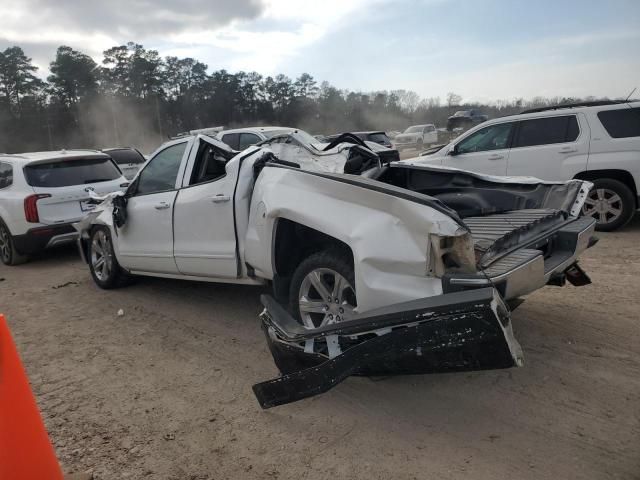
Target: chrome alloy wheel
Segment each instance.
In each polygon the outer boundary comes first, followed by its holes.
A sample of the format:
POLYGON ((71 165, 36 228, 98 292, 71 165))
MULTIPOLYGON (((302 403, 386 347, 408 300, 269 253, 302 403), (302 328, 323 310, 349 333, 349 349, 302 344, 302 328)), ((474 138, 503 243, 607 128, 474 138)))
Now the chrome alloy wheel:
POLYGON ((615 191, 603 188, 598 188, 591 191, 584 204, 582 211, 585 216, 591 216, 596 219, 598 224, 603 225, 615 222, 623 214, 623 206, 621 197, 615 191))
POLYGON ((101 281, 107 281, 110 277, 113 266, 112 250, 110 245, 110 241, 104 230, 98 230, 93 237, 91 245, 91 264, 96 277, 101 281))
POLYGON ((4 225, 0 225, 0 256, 2 259, 3 263, 8 264, 11 259, 11 245, 10 241, 9 233, 7 229, 4 225))
POLYGON ((355 290, 346 278, 334 270, 326 268, 319 268, 311 271, 302 281, 299 293, 299 305, 300 317, 305 327, 311 329, 351 319, 354 315, 354 309, 357 305, 356 301, 355 290))

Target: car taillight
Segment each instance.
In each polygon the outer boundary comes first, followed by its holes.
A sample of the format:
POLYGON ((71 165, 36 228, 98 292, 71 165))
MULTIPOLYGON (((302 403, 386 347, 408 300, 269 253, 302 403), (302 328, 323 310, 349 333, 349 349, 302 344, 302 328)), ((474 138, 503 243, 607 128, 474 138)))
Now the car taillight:
POLYGON ((25 218, 27 222, 32 223, 39 223, 39 216, 37 206, 37 202, 39 199, 51 197, 51 194, 35 194, 29 196, 24 199, 24 206, 25 218))

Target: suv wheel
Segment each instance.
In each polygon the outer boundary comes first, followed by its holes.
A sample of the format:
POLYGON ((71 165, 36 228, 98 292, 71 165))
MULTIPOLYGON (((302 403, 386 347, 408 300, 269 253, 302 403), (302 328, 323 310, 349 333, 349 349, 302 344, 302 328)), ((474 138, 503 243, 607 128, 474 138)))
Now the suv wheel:
POLYGON ((89 245, 88 254, 89 265, 91 274, 95 282, 100 288, 107 289, 117 288, 128 284, 131 278, 125 270, 121 268, 114 254, 112 241, 108 229, 104 227, 97 227, 92 232, 89 245))
POLYGON ((27 261, 29 257, 20 254, 16 251, 12 236, 8 228, 2 220, 0 220, 0 259, 3 264, 10 266, 18 265, 27 261))
POLYGON ((596 229, 600 231, 612 231, 622 227, 630 221, 634 214, 636 209, 636 203, 633 193, 629 187, 620 181, 612 179, 605 178, 593 180, 594 187, 591 191, 583 206, 582 213, 593 217, 597 220, 596 229))
POLYGON ((327 250, 314 253, 300 263, 293 275, 290 287, 290 309, 294 316, 307 328, 312 329, 339 322, 349 320, 354 316, 354 310, 357 305, 356 299, 353 263, 349 256, 337 250, 327 250))

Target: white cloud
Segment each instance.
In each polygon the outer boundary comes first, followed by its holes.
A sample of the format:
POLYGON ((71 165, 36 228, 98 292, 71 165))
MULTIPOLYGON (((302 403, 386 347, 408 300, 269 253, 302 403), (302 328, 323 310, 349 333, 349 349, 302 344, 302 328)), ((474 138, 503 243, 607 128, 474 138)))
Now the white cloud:
POLYGON ((264 10, 260 18, 254 21, 237 21, 225 27, 202 32, 179 33, 169 37, 170 41, 177 45, 191 45, 201 50, 207 46, 223 49, 233 54, 233 59, 228 68, 236 70, 258 71, 265 74, 277 73, 284 62, 301 53, 304 49, 339 27, 355 12, 366 7, 370 8, 372 1, 362 0, 328 0, 321 2, 310 0, 297 1, 293 0, 266 0, 264 10), (260 29, 256 22, 268 28, 260 29))

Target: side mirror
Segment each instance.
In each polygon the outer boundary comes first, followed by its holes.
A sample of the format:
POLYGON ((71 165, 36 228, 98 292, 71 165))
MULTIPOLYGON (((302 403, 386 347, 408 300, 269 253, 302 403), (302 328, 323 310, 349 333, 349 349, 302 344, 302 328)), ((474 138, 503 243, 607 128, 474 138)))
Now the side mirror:
POLYGON ((459 154, 458 147, 458 145, 454 145, 454 146, 450 151, 449 149, 448 155, 455 156, 459 154))
POLYGON ((134 196, 136 192, 138 183, 138 177, 136 177, 128 186, 126 191, 125 192, 125 197, 128 198, 134 196))

